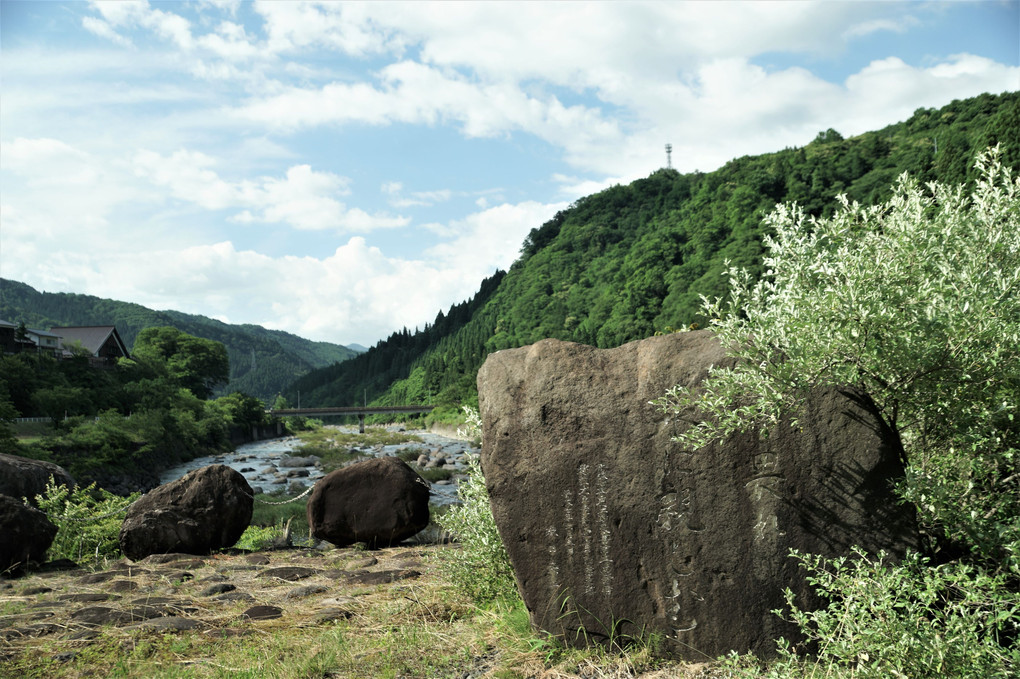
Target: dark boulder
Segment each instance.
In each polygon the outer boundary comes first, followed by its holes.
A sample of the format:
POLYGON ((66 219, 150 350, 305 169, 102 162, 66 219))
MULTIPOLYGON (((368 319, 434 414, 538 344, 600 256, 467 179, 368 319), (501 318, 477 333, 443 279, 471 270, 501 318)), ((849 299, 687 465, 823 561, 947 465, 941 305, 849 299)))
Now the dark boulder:
POLYGON ((533 624, 574 644, 661 633, 669 651, 677 657, 698 661, 734 651, 773 655, 777 637, 796 638, 796 629, 770 612, 784 606, 783 588, 791 587, 801 605, 819 604, 796 561, 788 556, 790 549, 830 556, 847 554, 853 545, 897 555, 919 545, 912 511, 898 503, 891 486, 902 476, 899 442, 864 395, 835 389, 813 393, 798 430, 782 424, 764 440, 748 432, 692 454, 671 440, 678 425, 649 403, 675 384, 698 385, 712 365, 730 364, 712 333, 702 331, 656 337, 607 350, 553 340, 491 354, 477 376, 484 435, 482 461, 493 512, 533 624))
POLYGON ((25 504, 19 499, 6 495, 0 495, 0 574, 19 572, 27 564, 44 562, 46 553, 55 538, 58 529, 42 511, 25 504))
POLYGON ((371 547, 388 546, 415 535, 427 526, 429 521, 429 485, 399 458, 385 457, 363 461, 330 473, 317 482, 307 504, 307 518, 313 536, 339 546, 344 546, 358 542, 367 542, 371 547))
POLYGON ((155 554, 182 552, 193 554, 207 554, 213 550, 234 545, 250 523, 253 510, 253 493, 245 478, 238 472, 224 465, 211 465, 190 472, 178 480, 159 486, 141 498, 128 509, 119 537, 123 554, 134 561, 155 554))
POLYGON ((49 462, 0 453, 0 494, 18 498, 26 498, 34 505, 36 495, 44 494, 48 481, 52 477, 57 485, 63 485, 71 488, 75 487, 75 482, 66 470, 59 466, 49 462))

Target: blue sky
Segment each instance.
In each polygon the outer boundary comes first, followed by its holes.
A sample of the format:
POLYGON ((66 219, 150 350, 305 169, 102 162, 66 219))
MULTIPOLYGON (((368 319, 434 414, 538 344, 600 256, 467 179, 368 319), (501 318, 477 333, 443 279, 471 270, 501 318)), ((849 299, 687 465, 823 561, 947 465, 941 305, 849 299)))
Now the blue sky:
POLYGON ((1020 2, 552 2, 338 3, 201 1, 183 2, 3 2, 0 6, 0 275, 51 292, 79 292, 280 329, 313 339, 370 345, 398 328, 422 326, 448 307, 473 295, 483 277, 512 263, 526 234, 582 195, 647 175, 665 164, 664 143, 672 143, 676 169, 711 171, 733 157, 802 145, 830 126, 848 136, 903 120, 919 107, 938 107, 958 98, 1020 89, 1020 2))

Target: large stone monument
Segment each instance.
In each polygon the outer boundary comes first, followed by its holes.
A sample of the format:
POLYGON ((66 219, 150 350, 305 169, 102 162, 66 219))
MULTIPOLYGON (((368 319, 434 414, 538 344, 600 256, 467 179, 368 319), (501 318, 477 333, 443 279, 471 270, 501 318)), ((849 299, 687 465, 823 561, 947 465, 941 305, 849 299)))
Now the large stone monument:
POLYGON ((675 384, 700 384, 711 365, 732 364, 709 331, 658 336, 607 350, 554 340, 491 354, 477 375, 484 438, 482 460, 494 516, 533 624, 573 645, 658 633, 674 657, 701 661, 733 650, 771 656, 778 636, 796 637, 796 630, 769 611, 783 607, 783 588, 790 587, 800 601, 812 606, 816 599, 790 549, 831 556, 847 554, 853 545, 897 555, 918 545, 913 511, 897 502, 891 486, 903 474, 899 443, 864 394, 834 389, 814 393, 797 429, 782 424, 763 441, 752 431, 692 453, 671 440, 681 426, 650 403, 675 384))

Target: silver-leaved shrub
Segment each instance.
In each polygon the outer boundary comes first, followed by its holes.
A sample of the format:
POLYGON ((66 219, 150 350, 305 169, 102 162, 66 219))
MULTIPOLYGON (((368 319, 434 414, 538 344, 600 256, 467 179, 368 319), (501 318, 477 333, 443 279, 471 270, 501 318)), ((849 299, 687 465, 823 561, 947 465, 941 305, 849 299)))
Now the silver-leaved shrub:
MULTIPOLYGON (((473 454, 468 461, 468 478, 460 483, 458 493, 460 503, 438 518, 437 522, 461 545, 460 549, 447 551, 444 556, 452 582, 463 592, 479 604, 502 600, 512 600, 518 597, 512 567, 496 527, 480 462, 473 454)), ((458 434, 473 439, 481 439, 481 420, 477 411, 465 405, 466 425, 458 434)))
POLYGON ((1020 629, 1020 369, 1020 181, 994 148, 977 157, 980 180, 971 188, 932 183, 921 186, 904 174, 886 203, 865 207, 841 197, 838 211, 829 219, 810 218, 796 205, 779 205, 767 219, 765 275, 754 281, 746 270, 729 269, 729 298, 702 301, 715 332, 738 362, 732 369, 715 368, 698 388, 675 387, 656 403, 688 425, 678 439, 692 448, 754 426, 764 433, 786 414, 797 415, 809 391, 818 386, 857 386, 868 393, 902 441, 907 474, 899 490, 917 508, 920 524, 937 544, 955 543, 958 561, 935 568, 914 557, 897 566, 861 556, 853 563, 806 559, 818 588, 836 607, 812 614, 798 611, 791 600, 792 614, 808 638, 822 641, 831 676, 1009 676, 1020 669, 1016 642, 1020 629), (853 613, 840 614, 852 602, 853 613))

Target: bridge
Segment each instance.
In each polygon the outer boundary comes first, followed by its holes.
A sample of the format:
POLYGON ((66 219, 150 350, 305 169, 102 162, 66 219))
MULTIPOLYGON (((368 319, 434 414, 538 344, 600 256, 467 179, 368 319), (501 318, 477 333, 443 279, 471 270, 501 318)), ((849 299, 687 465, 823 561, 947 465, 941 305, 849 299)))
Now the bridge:
POLYGON ((358 416, 360 433, 365 433, 365 416, 372 414, 408 414, 427 413, 433 410, 436 406, 428 405, 407 405, 405 406, 356 407, 330 407, 308 408, 272 409, 267 412, 274 416, 295 416, 318 417, 343 416, 358 416))

